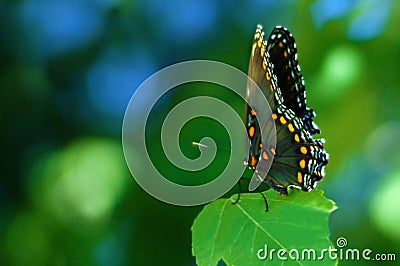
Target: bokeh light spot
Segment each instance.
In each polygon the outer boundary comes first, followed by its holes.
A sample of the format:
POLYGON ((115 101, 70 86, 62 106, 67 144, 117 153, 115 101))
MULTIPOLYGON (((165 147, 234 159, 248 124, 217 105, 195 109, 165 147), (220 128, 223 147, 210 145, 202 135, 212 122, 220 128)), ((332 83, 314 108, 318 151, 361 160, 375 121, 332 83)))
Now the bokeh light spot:
POLYGON ((217 5, 215 1, 208 0, 198 1, 190 1, 180 0, 174 1, 173 6, 169 1, 156 0, 154 1, 137 1, 137 8, 141 10, 148 15, 151 19, 156 18, 163 23, 154 24, 158 29, 161 39, 175 41, 180 40, 177 42, 184 43, 194 41, 209 33, 210 29, 215 25, 218 15, 217 5))
POLYGON ((102 14, 85 2, 81 1, 59 1, 61 0, 51 1, 46 0, 44 1, 25 1, 21 4, 19 13, 21 18, 21 22, 29 41, 33 45, 33 50, 39 58, 43 58, 64 53, 88 43, 91 40, 99 33, 101 25, 102 14))
POLYGON ((310 8, 314 24, 316 28, 320 28, 327 22, 331 20, 339 18, 345 14, 353 9, 355 5, 358 1, 356 0, 319 0, 310 5, 310 8))
POLYGON ((88 94, 90 105, 87 107, 96 111, 89 118, 91 121, 96 120, 96 126, 103 125, 109 131, 116 132, 119 136, 122 123, 122 119, 130 98, 136 89, 154 70, 154 65, 151 58, 144 49, 138 49, 134 51, 121 51, 116 48, 110 50, 97 60, 93 64, 89 70, 86 81, 87 83, 88 94))
POLYGON ((34 200, 52 213, 61 220, 71 222, 71 220, 87 222, 94 222, 98 220, 109 216, 121 197, 126 183, 129 178, 125 175, 127 172, 121 147, 119 143, 114 141, 103 139, 85 139, 75 142, 61 151, 48 155, 40 160, 37 164, 33 173, 33 181, 30 188, 34 200))
POLYGON ((344 46, 333 49, 329 53, 324 61, 321 72, 318 79, 319 87, 324 89, 319 90, 320 96, 325 99, 334 100, 350 87, 350 85, 361 76, 364 65, 361 56, 355 48, 348 46, 344 46))
POLYGON ((370 1, 366 1, 366 3, 361 5, 362 12, 359 12, 359 15, 355 17, 350 26, 347 32, 347 35, 350 40, 363 41, 371 39, 378 36, 383 32, 386 27, 388 20, 388 15, 392 6, 391 0, 372 0, 370 1))
POLYGON ((370 212, 371 220, 374 221, 378 228, 383 232, 389 237, 400 242, 400 229, 399 231, 400 219, 399 205, 400 199, 400 169, 399 169, 388 176, 378 185, 374 194, 371 200, 369 208, 370 212))

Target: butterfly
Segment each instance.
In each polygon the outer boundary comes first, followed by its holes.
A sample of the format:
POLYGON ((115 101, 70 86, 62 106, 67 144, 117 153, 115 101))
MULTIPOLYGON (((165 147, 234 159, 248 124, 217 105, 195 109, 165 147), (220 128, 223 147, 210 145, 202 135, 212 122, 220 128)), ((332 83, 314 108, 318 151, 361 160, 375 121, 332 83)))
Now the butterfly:
MULTIPOLYGON (((266 41, 262 26, 258 24, 254 37, 249 65, 248 75, 259 87, 267 100, 272 112, 272 118, 276 131, 271 130, 271 125, 260 125, 257 118, 259 111, 267 107, 262 105, 258 98, 255 88, 251 86, 247 86, 246 99, 245 123, 249 142, 249 150, 248 157, 245 163, 265 183, 270 187, 281 194, 288 195, 287 188, 295 187, 305 191, 309 191, 316 187, 317 182, 324 177, 324 169, 328 162, 329 155, 324 148, 325 139, 314 139, 313 135, 321 133, 312 119, 316 116, 314 111, 306 106, 306 96, 304 80, 297 58, 297 50, 294 38, 286 28, 278 26, 274 28, 266 41), (267 141, 271 135, 276 133, 276 146, 267 141), (263 171, 262 164, 270 165, 269 171, 263 171), (266 138, 261 138, 262 134, 268 135, 266 138)), ((268 205, 266 201, 266 208, 268 211, 268 205)))

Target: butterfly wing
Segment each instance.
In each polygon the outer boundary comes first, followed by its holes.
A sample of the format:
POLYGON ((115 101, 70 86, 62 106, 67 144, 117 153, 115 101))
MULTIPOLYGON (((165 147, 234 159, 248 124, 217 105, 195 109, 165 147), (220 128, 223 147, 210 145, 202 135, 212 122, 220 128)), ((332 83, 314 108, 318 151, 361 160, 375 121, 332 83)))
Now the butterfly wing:
POLYGON ((280 93, 277 89, 276 77, 272 75, 272 65, 270 62, 268 53, 266 53, 266 43, 264 39, 264 33, 261 26, 258 26, 254 37, 250 59, 248 75, 250 78, 247 85, 246 98, 245 122, 250 146, 247 161, 247 165, 257 173, 258 180, 255 184, 251 182, 249 189, 252 190, 257 187, 258 184, 263 181, 271 166, 274 155, 270 152, 271 148, 275 148, 276 139, 275 128, 275 123, 272 118, 272 112, 281 101, 280 93), (260 163, 260 156, 262 156, 262 148, 268 150, 268 160, 264 160, 260 163))
POLYGON ((272 72, 277 76, 278 87, 280 88, 283 99, 283 103, 297 115, 303 122, 306 129, 311 135, 320 133, 320 131, 312 119, 315 115, 314 111, 306 106, 306 95, 304 79, 301 71, 297 57, 297 50, 294 38, 290 32, 284 27, 277 26, 272 31, 268 39, 266 49, 270 55, 270 59, 274 67, 272 72))
POLYGON ((324 168, 328 161, 328 155, 323 147, 323 140, 314 140, 304 126, 302 122, 291 109, 289 109, 284 105, 280 105, 273 114, 273 116, 276 122, 277 142, 274 161, 268 174, 267 180, 269 185, 282 194, 287 194, 286 187, 296 187, 306 191, 312 190, 316 186, 316 182, 322 179, 324 175, 324 168))

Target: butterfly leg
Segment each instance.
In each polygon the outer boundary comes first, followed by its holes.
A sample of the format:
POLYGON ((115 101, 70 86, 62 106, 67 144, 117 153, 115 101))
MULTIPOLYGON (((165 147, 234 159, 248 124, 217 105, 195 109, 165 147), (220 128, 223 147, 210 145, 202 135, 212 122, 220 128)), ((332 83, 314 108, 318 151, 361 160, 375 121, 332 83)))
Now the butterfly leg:
MULTIPOLYGON (((240 181, 242 180, 246 180, 250 182, 250 179, 246 178, 242 178, 244 177, 240 178, 237 184, 238 186, 238 195, 237 199, 231 204, 237 204, 239 202, 242 189, 241 190, 241 185, 240 181)), ((263 198, 265 203, 265 208, 266 206, 265 211, 267 212, 269 208, 269 206, 267 200, 265 196, 262 192, 262 191, 258 190, 260 189, 258 188, 255 189, 256 192, 260 193, 263 198)))
POLYGON ((265 196, 262 192, 263 191, 261 191, 257 188, 256 187, 256 191, 260 193, 263 198, 265 203, 265 208, 266 206, 265 211, 268 212, 269 208, 267 200, 265 196))
POLYGON ((278 186, 271 181, 272 180, 267 179, 266 182, 269 186, 271 188, 278 192, 279 194, 287 196, 288 195, 287 188, 278 186))
POLYGON ((237 181, 238 189, 238 195, 237 199, 231 204, 237 204, 238 203, 240 199, 241 189, 241 185, 240 180, 242 179, 239 179, 238 183, 237 181))

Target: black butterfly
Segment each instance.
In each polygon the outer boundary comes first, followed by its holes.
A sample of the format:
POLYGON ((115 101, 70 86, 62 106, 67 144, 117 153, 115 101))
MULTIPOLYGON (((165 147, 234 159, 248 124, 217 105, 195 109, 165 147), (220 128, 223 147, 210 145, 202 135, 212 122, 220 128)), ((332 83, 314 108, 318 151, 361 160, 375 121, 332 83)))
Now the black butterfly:
POLYGON ((266 107, 259 104, 256 91, 252 86, 247 86, 247 103, 245 120, 250 146, 246 163, 262 180, 266 174, 266 178, 262 181, 280 193, 287 195, 287 187, 296 187, 305 191, 309 191, 316 187, 316 182, 322 179, 324 175, 324 168, 328 161, 328 155, 323 147, 324 139, 313 139, 312 135, 320 133, 319 129, 312 120, 315 115, 314 111, 306 106, 306 99, 304 82, 297 59, 297 51, 294 39, 288 30, 282 27, 275 27, 267 41, 264 40, 264 33, 262 27, 258 25, 254 38, 251 54, 248 75, 261 89, 271 108, 276 130, 276 148, 267 141, 270 135, 274 133, 268 125, 259 126, 257 119, 257 113, 266 107), (271 164, 269 172, 263 171, 263 167, 259 167, 264 163, 271 164), (261 132, 268 136, 261 140, 261 132))

